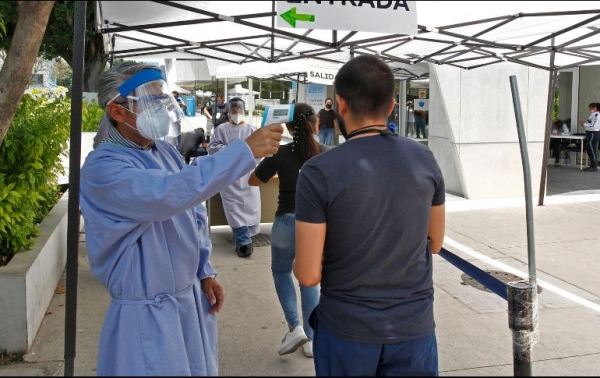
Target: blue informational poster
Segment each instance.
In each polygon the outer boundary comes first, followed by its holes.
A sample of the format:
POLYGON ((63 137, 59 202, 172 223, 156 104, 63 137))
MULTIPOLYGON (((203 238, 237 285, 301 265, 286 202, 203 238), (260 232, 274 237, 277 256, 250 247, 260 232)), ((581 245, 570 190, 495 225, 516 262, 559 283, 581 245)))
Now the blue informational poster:
POLYGON ((187 97, 185 100, 185 102, 187 106, 186 112, 186 116, 195 116, 196 114, 196 101, 195 97, 187 97))
POLYGON ((306 101, 308 105, 312 106, 315 112, 317 112, 321 109, 324 108, 325 102, 327 95, 327 86, 323 84, 317 84, 311 83, 306 85, 306 101))

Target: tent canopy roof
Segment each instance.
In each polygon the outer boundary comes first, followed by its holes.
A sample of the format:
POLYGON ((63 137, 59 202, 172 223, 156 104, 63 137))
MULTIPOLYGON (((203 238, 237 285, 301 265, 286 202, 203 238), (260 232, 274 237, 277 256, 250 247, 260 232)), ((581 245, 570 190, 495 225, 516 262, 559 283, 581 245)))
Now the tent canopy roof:
POLYGON ((447 64, 466 69, 470 69, 506 61, 544 69, 558 69, 590 64, 600 61, 600 9, 590 9, 597 3, 586 1, 568 1, 551 2, 517 1, 454 2, 438 1, 417 2, 418 35, 411 35, 365 32, 298 29, 272 27, 275 15, 272 1, 241 2, 199 1, 97 1, 97 27, 104 33, 108 49, 113 57, 128 58, 205 58, 238 65, 252 64, 263 69, 269 64, 268 69, 257 73, 255 77, 283 74, 276 66, 311 59, 340 65, 358 54, 376 54, 389 63, 399 78, 418 77, 422 74, 415 67, 420 63, 447 64))

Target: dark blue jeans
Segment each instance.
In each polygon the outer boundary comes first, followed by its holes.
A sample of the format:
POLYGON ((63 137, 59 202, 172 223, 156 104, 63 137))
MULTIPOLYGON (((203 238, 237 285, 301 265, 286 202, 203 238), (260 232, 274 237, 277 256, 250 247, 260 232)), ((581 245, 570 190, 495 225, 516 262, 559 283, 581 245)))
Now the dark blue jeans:
POLYGON ((421 138, 425 139, 427 138, 426 129, 426 123, 424 119, 421 120, 417 119, 416 118, 415 124, 416 128, 416 132, 417 138, 421 138))
POLYGON ((590 163, 590 167, 597 167, 598 158, 596 152, 600 138, 600 131, 597 132, 593 131, 586 131, 586 137, 585 141, 586 145, 586 150, 591 162, 590 163))
POLYGON ((321 128, 319 131, 319 135, 320 143, 330 146, 334 145, 333 144, 334 129, 332 128, 321 128))
POLYGON ((314 322, 314 336, 313 347, 316 376, 439 376, 437 345, 435 332, 420 339, 390 344, 379 344, 352 342, 342 339, 328 332, 318 321, 318 316, 310 316, 314 322))

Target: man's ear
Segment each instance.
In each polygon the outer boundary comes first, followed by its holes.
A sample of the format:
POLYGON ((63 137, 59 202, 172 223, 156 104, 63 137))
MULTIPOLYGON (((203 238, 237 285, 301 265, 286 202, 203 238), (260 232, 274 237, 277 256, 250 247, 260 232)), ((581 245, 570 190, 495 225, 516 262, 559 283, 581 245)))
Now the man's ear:
POLYGON ((348 109, 348 107, 346 101, 340 96, 336 94, 335 96, 336 98, 336 106, 339 114, 342 115, 346 113, 348 109))
POLYGON ((112 118, 114 120, 119 123, 127 122, 126 121, 127 116, 128 118, 128 110, 126 109, 122 106, 114 102, 111 102, 107 107, 107 112, 112 118))
POLYGON ((394 111, 395 105, 395 99, 392 98, 390 106, 387 113, 388 115, 390 114, 394 111))

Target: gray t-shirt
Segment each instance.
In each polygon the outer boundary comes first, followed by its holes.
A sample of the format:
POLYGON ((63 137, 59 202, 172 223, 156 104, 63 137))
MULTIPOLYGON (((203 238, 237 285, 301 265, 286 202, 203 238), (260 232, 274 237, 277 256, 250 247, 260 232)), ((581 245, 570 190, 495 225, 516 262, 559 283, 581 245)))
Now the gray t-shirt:
POLYGON ((348 141, 325 154, 319 155, 305 163, 299 175, 296 196, 296 221, 327 224, 322 268, 321 295, 317 311, 319 322, 330 332, 349 341, 368 343, 395 343, 424 337, 434 331, 432 264, 432 257, 427 239, 430 208, 445 203, 445 189, 443 177, 432 152, 424 145, 403 137, 375 135, 348 141))

